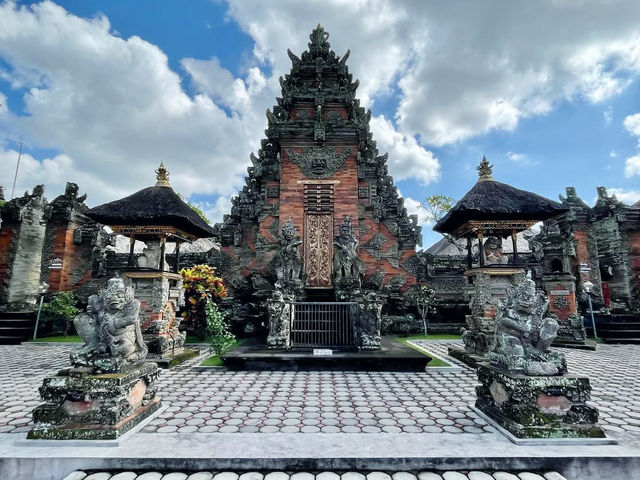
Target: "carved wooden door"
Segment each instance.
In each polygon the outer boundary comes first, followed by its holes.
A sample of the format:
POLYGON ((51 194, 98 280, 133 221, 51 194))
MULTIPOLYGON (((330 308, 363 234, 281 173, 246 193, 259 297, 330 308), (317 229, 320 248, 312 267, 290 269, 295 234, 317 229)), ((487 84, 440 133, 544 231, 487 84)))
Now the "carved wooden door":
POLYGON ((303 245, 304 251, 304 260, 307 288, 332 288, 333 242, 333 184, 321 182, 315 183, 306 183, 304 189, 305 225, 303 245))
POLYGON ((332 288, 332 261, 333 217, 330 213, 323 215, 306 215, 305 224, 305 236, 304 240, 306 285, 309 288, 332 288))

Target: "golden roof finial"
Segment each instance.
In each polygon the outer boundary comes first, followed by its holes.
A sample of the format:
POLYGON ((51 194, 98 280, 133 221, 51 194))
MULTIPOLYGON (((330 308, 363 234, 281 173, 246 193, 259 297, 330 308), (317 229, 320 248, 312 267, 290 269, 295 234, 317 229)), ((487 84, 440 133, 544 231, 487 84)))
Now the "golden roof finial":
POLYGON ((492 176, 492 170, 493 166, 489 164, 489 163, 484 154, 482 160, 477 168, 479 175, 479 181, 494 180, 492 176))
POLYGON ((171 187, 170 183, 169 182, 169 173, 161 161, 159 168, 155 171, 157 180, 156 186, 171 187))

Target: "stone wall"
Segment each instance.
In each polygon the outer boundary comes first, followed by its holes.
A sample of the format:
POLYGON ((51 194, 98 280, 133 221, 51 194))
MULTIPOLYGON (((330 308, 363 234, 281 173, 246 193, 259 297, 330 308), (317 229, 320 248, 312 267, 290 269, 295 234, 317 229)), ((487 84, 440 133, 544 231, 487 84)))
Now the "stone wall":
POLYGON ((0 215, 3 220, 2 229, 0 233, 0 297, 0 308, 10 310, 27 310, 35 308, 38 296, 38 288, 41 271, 42 252, 45 234, 47 218, 47 202, 44 196, 44 186, 40 185, 34 188, 33 192, 12 200, 0 208, 0 215))

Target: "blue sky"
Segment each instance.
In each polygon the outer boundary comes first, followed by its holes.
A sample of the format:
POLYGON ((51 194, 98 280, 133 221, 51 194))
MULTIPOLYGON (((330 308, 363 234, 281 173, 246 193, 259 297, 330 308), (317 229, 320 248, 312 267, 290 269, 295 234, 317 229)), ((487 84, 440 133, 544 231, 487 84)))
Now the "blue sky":
MULTIPOLYGON (((75 181, 88 193, 90 206, 114 199, 153 183, 153 169, 162 159, 171 172, 174 187, 201 204, 215 221, 228 209, 229 199, 241 185, 250 153, 257 150, 267 122, 263 111, 274 104, 278 89, 277 77, 290 71, 286 47, 298 54, 306 48, 309 32, 319 21, 331 35, 329 40, 339 56, 351 48, 350 69, 361 81, 360 98, 373 112, 372 130, 381 152, 389 151, 390 169, 410 211, 418 212, 417 204, 430 194, 441 193, 459 199, 476 181, 475 167, 484 153, 494 166, 494 178, 554 199, 571 184, 588 204, 595 198, 596 186, 604 185, 630 204, 640 199, 640 6, 635 1, 550 2, 542 10, 523 3, 386 1, 338 2, 281 2, 192 0, 128 1, 0 2, 0 137, 23 141, 25 155, 16 190, 20 192, 44 182, 50 199, 63 191, 65 181, 75 181)), ((0 182, 10 195, 18 145, 6 140, 0 143, 0 182)), ((425 247, 440 238, 426 226, 425 247)))

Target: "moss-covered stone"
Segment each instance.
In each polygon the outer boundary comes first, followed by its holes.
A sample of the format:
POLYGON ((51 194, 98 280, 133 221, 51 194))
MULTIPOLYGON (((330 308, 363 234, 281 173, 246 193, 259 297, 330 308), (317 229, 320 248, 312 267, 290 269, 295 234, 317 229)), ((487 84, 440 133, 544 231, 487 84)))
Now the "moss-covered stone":
POLYGON ((155 411, 160 405, 160 399, 156 397, 156 388, 155 383, 158 377, 158 366, 154 363, 147 363, 139 367, 122 373, 102 374, 91 374, 81 369, 68 369, 60 371, 57 376, 46 378, 40 388, 40 396, 46 402, 33 410, 34 429, 29 433, 28 438, 71 439, 101 439, 116 438, 155 411))
POLYGON ((476 407, 495 420, 514 435, 521 438, 605 438, 604 433, 597 424, 598 414, 596 409, 585 404, 590 398, 591 387, 588 378, 567 375, 557 376, 529 376, 509 373, 498 370, 482 362, 478 367, 478 377, 480 385, 476 387, 477 398, 476 407))

